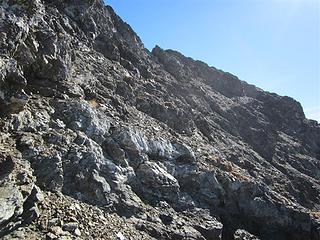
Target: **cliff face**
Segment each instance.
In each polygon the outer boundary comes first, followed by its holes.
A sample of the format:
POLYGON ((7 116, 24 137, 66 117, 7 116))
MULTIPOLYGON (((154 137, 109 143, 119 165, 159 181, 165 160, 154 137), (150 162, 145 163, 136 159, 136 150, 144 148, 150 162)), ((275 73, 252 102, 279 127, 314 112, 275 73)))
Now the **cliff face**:
POLYGON ((266 92, 227 73, 186 57, 177 52, 156 47, 150 52, 143 47, 143 43, 130 27, 100 0, 29 0, 0 0, 0 236, 4 239, 115 239, 288 239, 320 239, 320 126, 317 122, 306 119, 300 104, 293 99, 266 92))

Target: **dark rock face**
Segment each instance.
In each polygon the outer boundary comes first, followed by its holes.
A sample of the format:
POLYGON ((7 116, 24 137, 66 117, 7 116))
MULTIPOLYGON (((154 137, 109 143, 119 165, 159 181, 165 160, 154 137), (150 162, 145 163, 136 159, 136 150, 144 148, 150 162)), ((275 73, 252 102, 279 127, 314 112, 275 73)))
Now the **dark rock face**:
POLYGON ((74 0, 70 1, 46 0, 18 1, 0 0, 0 207, 0 236, 6 239, 16 239, 25 235, 51 239, 59 238, 94 239, 100 238, 157 239, 320 239, 320 126, 317 122, 306 119, 300 104, 293 99, 266 92, 227 73, 173 51, 155 47, 151 53, 143 47, 141 40, 128 25, 100 0, 74 0), (97 216, 111 216, 103 219, 105 226, 122 216, 123 232, 104 231, 94 225, 97 216), (66 203, 76 204, 65 216, 66 203), (91 209, 89 214, 82 214, 83 209, 91 209))

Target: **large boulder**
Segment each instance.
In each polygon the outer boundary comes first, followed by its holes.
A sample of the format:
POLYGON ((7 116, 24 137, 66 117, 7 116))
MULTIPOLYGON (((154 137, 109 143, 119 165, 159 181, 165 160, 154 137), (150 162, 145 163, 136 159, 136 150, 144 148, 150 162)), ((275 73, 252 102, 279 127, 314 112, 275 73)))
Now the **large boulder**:
POLYGON ((141 193, 143 197, 153 202, 155 201, 166 200, 170 202, 174 202, 177 201, 179 194, 179 184, 177 180, 170 174, 166 171, 165 167, 161 163, 149 162, 145 162, 140 165, 136 172, 137 182, 137 186, 135 187, 135 191, 141 193))

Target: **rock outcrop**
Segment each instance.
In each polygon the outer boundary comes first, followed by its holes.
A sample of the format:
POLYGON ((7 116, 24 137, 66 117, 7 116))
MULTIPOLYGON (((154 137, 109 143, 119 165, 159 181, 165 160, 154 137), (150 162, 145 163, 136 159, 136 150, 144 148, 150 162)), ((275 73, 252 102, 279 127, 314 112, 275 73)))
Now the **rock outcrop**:
POLYGON ((292 98, 266 92, 227 73, 171 50, 164 50, 157 46, 150 53, 135 33, 112 9, 100 0, 0 0, 0 236, 4 239, 219 239, 250 239, 283 240, 320 239, 320 125, 315 121, 306 119, 301 105, 292 98))

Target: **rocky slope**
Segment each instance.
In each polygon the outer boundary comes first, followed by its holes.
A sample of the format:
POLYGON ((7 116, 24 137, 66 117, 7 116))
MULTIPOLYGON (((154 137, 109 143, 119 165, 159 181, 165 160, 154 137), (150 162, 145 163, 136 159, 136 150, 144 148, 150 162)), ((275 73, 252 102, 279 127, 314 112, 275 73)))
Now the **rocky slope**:
POLYGON ((266 92, 227 73, 186 57, 177 52, 156 47, 149 53, 134 31, 100 0, 0 0, 0 236, 4 239, 225 239, 258 239, 277 240, 320 239, 320 126, 317 122, 306 119, 300 104, 293 99, 266 92))

